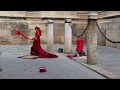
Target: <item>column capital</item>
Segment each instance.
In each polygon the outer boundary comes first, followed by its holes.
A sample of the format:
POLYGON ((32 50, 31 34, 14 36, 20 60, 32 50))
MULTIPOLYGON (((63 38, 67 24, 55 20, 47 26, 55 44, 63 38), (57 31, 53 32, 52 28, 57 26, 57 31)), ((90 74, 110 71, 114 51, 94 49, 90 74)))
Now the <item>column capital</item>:
POLYGON ((65 19, 65 23, 71 23, 72 21, 72 19, 65 19))
POLYGON ((53 20, 50 19, 46 20, 49 22, 46 23, 51 24, 53 23, 53 20))
POLYGON ((97 11, 90 11, 90 13, 88 15, 88 19, 97 19, 98 14, 97 11))

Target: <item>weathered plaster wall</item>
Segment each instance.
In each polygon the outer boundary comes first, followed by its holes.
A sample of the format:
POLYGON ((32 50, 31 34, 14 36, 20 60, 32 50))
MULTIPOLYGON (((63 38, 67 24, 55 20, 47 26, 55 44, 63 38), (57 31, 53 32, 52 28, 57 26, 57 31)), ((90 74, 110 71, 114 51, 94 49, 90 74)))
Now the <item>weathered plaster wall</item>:
MULTIPOLYGON (((42 44, 46 44, 47 42, 47 18, 51 18, 53 20, 54 24, 54 43, 59 44, 63 44, 64 42, 64 20, 67 18, 71 18, 72 20, 73 26, 75 30, 74 31, 74 32, 78 32, 76 31, 79 30, 79 35, 85 29, 87 22, 88 15, 88 11, 31 11, 33 12, 29 11, 0 11, 0 44, 32 44, 33 41, 28 40, 26 39, 21 36, 16 36, 15 33, 16 26, 17 27, 26 35, 31 38, 33 38, 35 34, 34 26, 38 26, 40 27, 42 31, 41 42, 42 44)), ((99 33, 98 34, 98 44, 100 45, 104 45, 105 43, 103 39, 99 33)), ((76 38, 73 34, 73 44, 75 44, 76 38)), ((103 15, 104 14, 100 14, 99 17, 102 17, 103 15)), ((84 38, 86 42, 86 33, 84 37, 84 38)))

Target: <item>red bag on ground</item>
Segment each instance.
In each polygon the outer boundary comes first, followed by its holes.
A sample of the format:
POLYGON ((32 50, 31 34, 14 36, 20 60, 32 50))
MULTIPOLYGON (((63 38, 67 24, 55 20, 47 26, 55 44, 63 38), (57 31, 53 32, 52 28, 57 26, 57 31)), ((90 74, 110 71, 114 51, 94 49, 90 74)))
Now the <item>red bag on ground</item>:
POLYGON ((46 68, 44 67, 40 67, 39 70, 41 72, 46 72, 46 68))

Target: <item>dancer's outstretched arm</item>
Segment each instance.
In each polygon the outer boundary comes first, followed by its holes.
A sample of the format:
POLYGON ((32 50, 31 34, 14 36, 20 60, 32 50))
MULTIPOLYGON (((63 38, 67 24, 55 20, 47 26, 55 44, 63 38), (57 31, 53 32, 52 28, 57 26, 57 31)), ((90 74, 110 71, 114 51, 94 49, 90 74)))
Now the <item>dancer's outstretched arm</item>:
POLYGON ((34 40, 32 39, 31 39, 27 36, 22 33, 22 32, 17 29, 16 32, 16 33, 18 36, 21 35, 26 38, 30 40, 34 40))

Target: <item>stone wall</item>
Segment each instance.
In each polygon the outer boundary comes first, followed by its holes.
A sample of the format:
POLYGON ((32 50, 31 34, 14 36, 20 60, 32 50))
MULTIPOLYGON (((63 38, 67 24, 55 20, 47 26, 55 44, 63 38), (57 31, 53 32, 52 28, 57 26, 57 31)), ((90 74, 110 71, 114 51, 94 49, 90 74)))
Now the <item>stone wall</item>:
MULTIPOLYGON (((35 12, 37 11, 32 12, 22 11, 0 11, 0 45, 5 44, 5 45, 8 44, 12 45, 15 44, 15 45, 20 44, 31 44, 34 42, 29 40, 28 40, 19 35, 19 37, 15 35, 15 28, 17 27, 26 35, 31 38, 33 38, 35 34, 34 26, 38 26, 40 27, 42 31, 41 42, 42 44, 46 44, 47 42, 47 20, 41 20, 45 17, 52 18, 54 23, 54 43, 57 44, 64 44, 64 19, 68 18, 72 18, 72 20, 74 31, 77 35, 83 33, 81 32, 85 29, 87 22, 87 11, 74 11, 71 12, 71 11, 66 12, 62 11, 57 12, 55 11, 50 12, 44 11, 35 12)), ((120 18, 119 14, 120 12, 116 12, 115 11, 111 12, 108 12, 108 16, 107 14, 106 17, 110 17, 111 15, 111 18, 105 19, 106 20, 101 20, 99 21, 100 29, 101 27, 103 33, 110 39, 114 41, 120 41, 119 36, 120 38, 120 18), (118 17, 112 17, 113 16, 113 15, 118 17), (111 14, 112 12, 112 16, 111 14)), ((98 45, 102 45, 102 46, 106 45, 107 46, 116 48, 120 48, 120 44, 115 44, 108 41, 104 38, 98 30, 97 35, 98 35, 97 40, 98 45)), ((72 41, 74 45, 76 42, 76 38, 72 33, 72 41)), ((85 35, 83 37, 86 44, 86 32, 85 35)))
MULTIPOLYGON (((73 24, 73 31, 77 36, 81 35, 87 26, 87 20, 86 22, 74 23, 73 24)), ((105 46, 106 41, 105 40, 105 39, 102 35, 98 29, 97 30, 97 45, 104 46, 105 46)), ((106 35, 106 29, 105 31, 104 27, 103 23, 102 23, 98 21, 98 23, 104 35, 105 33, 106 35)), ((89 30, 89 26, 88 28, 84 34, 82 35, 84 36, 82 36, 85 42, 86 45, 87 43, 87 30, 89 30)), ((72 33, 73 41, 72 39, 73 44, 75 44, 77 39, 72 33)))
POLYGON ((28 23, 26 21, 22 20, 16 20, 18 19, 10 20, 12 19, 8 20, 9 19, 5 20, 0 20, 0 44, 4 45, 3 44, 5 45, 8 44, 12 45, 10 44, 29 44, 27 43, 28 41, 27 40, 20 36, 18 36, 20 37, 16 36, 15 31, 16 31, 16 27, 18 27, 21 31, 27 35, 29 35, 28 23))
MULTIPOLYGON (((51 18, 53 20, 54 24, 54 43, 57 44, 64 44, 64 23, 66 18, 71 18, 72 20, 74 31, 77 35, 82 33, 85 28, 87 24, 87 18, 88 12, 86 11, 52 11, 35 11, 31 12, 23 11, 0 11, 0 45, 3 44, 8 44, 13 45, 13 44, 17 45, 22 44, 31 44, 34 42, 29 40, 28 40, 21 36, 16 36, 15 33, 16 26, 17 27, 26 35, 31 38, 33 38, 35 35, 35 29, 34 31, 35 26, 39 26, 41 29, 42 33, 41 40, 41 44, 46 44, 47 42, 47 20, 42 18, 51 18)), ((105 41, 102 37, 100 33, 98 31, 98 45, 105 45, 105 41)), ((76 42, 76 38, 73 34, 72 39, 73 44, 77 43, 76 42)), ((86 44, 86 33, 83 38, 84 38, 86 44)), ((105 32, 105 30, 102 31, 105 32)))
MULTIPOLYGON (((110 40, 115 41, 120 41, 120 18, 114 18, 110 19, 107 19, 105 22, 106 34, 106 38, 107 36, 110 40)), ((106 46, 110 47, 119 48, 120 48, 120 44, 118 43, 112 43, 107 40, 106 41, 106 46)))
MULTIPOLYGON (((25 39, 25 38, 21 36, 16 36, 15 34, 15 30, 17 26, 20 30, 21 31, 26 35, 31 38, 33 38, 35 36, 35 32, 34 28, 35 26, 39 26, 41 29, 42 33, 41 40, 41 44, 46 44, 47 42, 47 26, 46 21, 38 20, 28 20, 30 21, 13 19, 11 21, 11 19, 9 20, 0 20, 0 44, 12 44, 10 45, 15 44, 32 44, 33 42, 33 41, 25 39)), ((61 20, 61 23, 57 23, 59 22, 53 20, 54 22, 54 43, 57 44, 64 44, 64 20, 61 20)), ((86 28, 87 24, 88 23, 84 22, 78 23, 80 22, 74 22, 73 20, 72 28, 73 26, 73 31, 76 35, 80 35, 84 30, 86 28)), ((105 45, 105 41, 104 39, 99 32, 98 30, 98 45, 105 45)), ((75 44, 77 39, 72 33, 72 43, 75 44)), ((87 40, 86 39, 86 32, 83 37, 83 39, 85 40, 85 44, 87 40)), ((104 29, 103 32, 105 33, 104 29)))
MULTIPOLYGON (((97 44, 101 46, 105 46, 106 44, 106 40, 100 32, 100 31, 97 27, 97 44)), ((103 34, 106 35, 106 31, 105 26, 106 24, 100 21, 98 21, 98 24, 103 34)))

